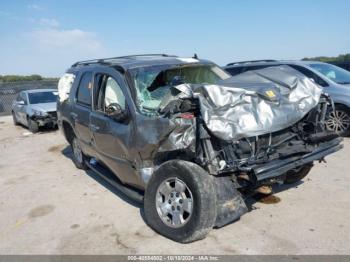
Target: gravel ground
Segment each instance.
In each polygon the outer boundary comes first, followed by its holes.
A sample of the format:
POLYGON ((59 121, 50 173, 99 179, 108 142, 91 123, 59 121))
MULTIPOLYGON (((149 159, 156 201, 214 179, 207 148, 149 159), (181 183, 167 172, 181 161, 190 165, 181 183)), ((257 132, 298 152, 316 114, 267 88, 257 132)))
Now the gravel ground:
POLYGON ((252 211, 243 216, 239 221, 220 229, 212 230, 206 239, 185 245, 176 243, 161 236, 154 232, 145 224, 140 206, 131 202, 107 184, 99 179, 91 172, 86 172, 76 169, 71 160, 69 147, 59 131, 48 131, 32 135, 27 129, 20 126, 13 126, 11 117, 0 117, 0 151, 2 155, 0 159, 0 254, 190 254, 346 254, 350 254, 350 163, 349 159, 350 139, 344 141, 345 149, 327 158, 328 163, 316 164, 310 175, 303 182, 288 188, 283 187, 277 188, 275 196, 281 200, 268 203, 254 202, 252 211))

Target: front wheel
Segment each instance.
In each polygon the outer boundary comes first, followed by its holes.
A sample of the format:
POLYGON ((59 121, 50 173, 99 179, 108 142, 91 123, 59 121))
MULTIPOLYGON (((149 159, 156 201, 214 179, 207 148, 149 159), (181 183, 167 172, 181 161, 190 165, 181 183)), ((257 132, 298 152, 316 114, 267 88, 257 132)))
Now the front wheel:
POLYGON ((287 172, 285 180, 284 179, 284 184, 292 184, 297 182, 301 180, 307 176, 310 172, 313 166, 312 164, 308 164, 299 168, 291 170, 287 172))
POLYGON ((147 186, 144 201, 144 209, 146 221, 151 228, 168 238, 183 243, 188 243, 204 238, 213 227, 216 217, 216 196, 213 178, 200 167, 192 163, 180 160, 173 160, 165 163, 153 174, 147 186))
POLYGON ((29 130, 33 133, 37 133, 39 131, 39 127, 38 123, 33 120, 29 119, 28 120, 28 126, 29 130))
POLYGON ((344 137, 350 135, 350 110, 344 106, 340 105, 336 105, 334 111, 330 111, 327 116, 326 122, 326 126, 329 131, 331 131, 335 132, 339 135, 344 137))

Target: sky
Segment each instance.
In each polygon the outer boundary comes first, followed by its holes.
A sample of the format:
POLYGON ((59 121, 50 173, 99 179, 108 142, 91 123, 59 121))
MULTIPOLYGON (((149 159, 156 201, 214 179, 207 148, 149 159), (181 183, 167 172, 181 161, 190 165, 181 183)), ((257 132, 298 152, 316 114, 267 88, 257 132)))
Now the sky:
POLYGON ((123 1, 111 0, 96 1, 90 0, 55 0, 38 1, 30 0, 0 0, 0 75, 11 74, 40 74, 44 76, 60 76, 76 61, 90 59, 144 53, 165 53, 188 57, 196 53, 198 57, 208 59, 222 65, 235 61, 263 59, 298 59, 315 56, 335 56, 350 52, 350 0, 288 0, 280 1, 276 0, 192 1, 179 0, 175 1, 157 0, 138 1, 134 0, 123 1))

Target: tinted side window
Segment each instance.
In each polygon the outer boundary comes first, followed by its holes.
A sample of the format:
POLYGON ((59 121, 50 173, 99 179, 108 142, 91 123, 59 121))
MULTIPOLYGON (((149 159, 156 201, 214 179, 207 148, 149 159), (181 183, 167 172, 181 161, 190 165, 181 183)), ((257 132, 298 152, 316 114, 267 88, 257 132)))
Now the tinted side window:
POLYGON ((296 70, 303 74, 309 78, 313 79, 315 82, 316 83, 321 86, 324 87, 328 86, 328 85, 325 81, 310 70, 301 66, 295 65, 288 65, 290 66, 296 70))
POLYGON ((244 72, 255 70, 257 70, 269 67, 272 65, 260 65, 258 66, 252 66, 246 67, 244 72))
POLYGON ((238 74, 242 73, 242 67, 232 67, 230 68, 226 68, 225 70, 231 74, 233 76, 237 75, 238 74))
POLYGON ((239 67, 227 68, 226 71, 227 71, 233 76, 242 73, 254 70, 257 70, 269 67, 271 65, 259 65, 255 66, 247 66, 239 67))
POLYGON ((91 98, 92 80, 92 74, 91 72, 88 72, 84 73, 80 81, 77 93, 77 102, 81 103, 85 105, 91 106, 91 98))

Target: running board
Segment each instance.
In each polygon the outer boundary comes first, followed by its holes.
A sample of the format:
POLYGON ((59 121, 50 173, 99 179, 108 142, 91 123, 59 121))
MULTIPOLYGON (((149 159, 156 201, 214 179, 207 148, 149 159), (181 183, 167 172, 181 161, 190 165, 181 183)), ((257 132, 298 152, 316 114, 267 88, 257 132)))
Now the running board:
POLYGON ((85 161, 86 165, 93 171, 103 179, 119 191, 132 200, 140 204, 143 204, 143 194, 132 188, 126 185, 122 184, 119 180, 111 171, 99 164, 95 160, 93 164, 89 162, 91 161, 85 161))

